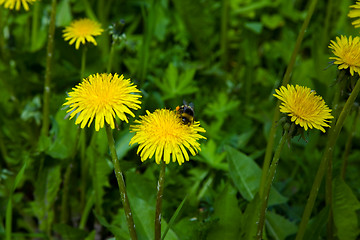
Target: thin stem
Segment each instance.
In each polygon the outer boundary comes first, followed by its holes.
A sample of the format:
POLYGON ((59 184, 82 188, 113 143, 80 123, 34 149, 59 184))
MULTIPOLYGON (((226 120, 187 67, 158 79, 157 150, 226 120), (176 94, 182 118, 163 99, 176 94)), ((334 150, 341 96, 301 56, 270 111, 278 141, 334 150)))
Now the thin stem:
POLYGON ((52 0, 52 8, 49 27, 48 38, 47 52, 46 59, 46 64, 45 77, 43 103, 43 116, 42 135, 44 136, 48 136, 49 131, 50 119, 49 115, 50 113, 49 109, 50 105, 51 82, 51 68, 53 56, 54 40, 55 24, 56 8, 56 4, 57 4, 56 0, 52 0))
POLYGON ((357 108, 357 112, 354 115, 354 117, 352 125, 351 130, 349 133, 348 138, 346 143, 345 148, 343 155, 341 170, 340 174, 342 179, 345 179, 346 170, 348 157, 351 149, 352 144, 352 140, 355 132, 356 132, 357 120, 360 116, 360 112, 357 108))
POLYGON ((137 239, 136 231, 135 230, 135 226, 132 215, 129 201, 127 196, 124 178, 120 166, 116 151, 115 144, 115 143, 110 126, 108 124, 104 124, 106 125, 106 131, 110 150, 113 163, 114 167, 114 171, 116 176, 119 188, 120 194, 124 209, 128 226, 129 231, 131 239, 137 239))
POLYGON ((281 152, 288 136, 287 131, 285 131, 284 134, 280 140, 279 144, 275 152, 268 174, 267 173, 266 183, 263 190, 259 189, 261 190, 259 191, 263 193, 261 197, 261 205, 259 222, 258 226, 257 239, 261 240, 262 238, 264 225, 266 214, 267 205, 270 191, 275 174, 276 170, 280 157, 281 152))
POLYGON ((38 32, 39 18, 40 4, 37 0, 34 4, 33 9, 32 23, 31 38, 31 50, 34 52, 37 46, 38 40, 38 32))
POLYGON ((85 71, 86 61, 86 57, 87 47, 85 46, 83 46, 82 56, 81 60, 81 64, 80 79, 81 81, 84 77, 85 71))
POLYGON ((165 177, 165 173, 166 165, 164 161, 161 161, 161 166, 158 183, 157 188, 156 210, 155 215, 155 240, 160 240, 161 238, 161 214, 162 204, 164 185, 165 177))
MULTIPOLYGON (((306 29, 307 28, 318 0, 311 1, 307 15, 304 21, 296 41, 295 47, 293 51, 282 82, 282 86, 286 86, 289 82, 292 71, 295 63, 296 57, 301 45, 306 29)), ((262 173, 260 185, 260 190, 265 183, 266 179, 266 175, 269 167, 273 149, 274 145, 274 137, 275 139, 277 121, 279 120, 280 112, 279 110, 280 102, 278 99, 274 115, 267 145, 264 160, 262 173)))
POLYGON ((296 240, 302 240, 305 233, 306 227, 308 222, 316 199, 318 192, 320 186, 328 163, 328 159, 331 157, 338 137, 346 118, 347 117, 360 90, 360 82, 358 78, 355 87, 346 102, 344 106, 336 123, 335 128, 333 128, 332 133, 330 133, 323 157, 321 161, 316 175, 310 193, 299 227, 298 234, 297 232, 296 240))
POLYGON ((115 41, 113 40, 112 42, 110 51, 108 64, 107 69, 107 73, 111 73, 112 66, 113 60, 115 49, 115 41))

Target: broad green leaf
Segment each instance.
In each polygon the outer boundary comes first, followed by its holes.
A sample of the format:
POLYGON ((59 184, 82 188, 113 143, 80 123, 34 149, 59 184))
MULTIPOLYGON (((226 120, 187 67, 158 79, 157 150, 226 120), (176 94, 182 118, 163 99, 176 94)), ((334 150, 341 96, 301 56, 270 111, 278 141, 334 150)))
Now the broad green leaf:
POLYGON ((273 237, 273 239, 278 240, 283 240, 287 237, 297 232, 297 226, 292 222, 280 215, 279 215, 272 211, 270 212, 268 211, 266 215, 266 225, 269 235, 273 237))
POLYGON ((55 232, 57 232, 61 237, 61 239, 68 240, 74 240, 83 239, 89 234, 85 231, 77 228, 74 228, 65 224, 55 224, 53 228, 55 232))
POLYGON ((241 227, 242 213, 238 205, 238 201, 236 196, 237 192, 229 183, 224 189, 218 196, 214 204, 214 217, 219 219, 217 226, 210 231, 208 235, 208 239, 237 239, 239 235, 240 227, 241 227))
POLYGON ((310 220, 308 225, 303 239, 310 240, 316 240, 320 239, 320 235, 322 230, 325 228, 328 218, 329 211, 329 207, 328 206, 326 207, 320 211, 321 212, 310 220))
POLYGON ((356 211, 360 209, 360 203, 350 188, 343 180, 339 178, 335 178, 333 181, 333 211, 334 221, 337 231, 338 238, 341 240, 353 240, 358 239, 358 235, 360 234, 360 230, 358 224, 358 217, 356 211))
MULTIPOLYGON (((258 190, 260 183, 261 174, 261 170, 255 162, 251 158, 231 147, 227 146, 226 145, 227 157, 229 164, 229 169, 230 175, 235 185, 241 194, 246 200, 251 201, 254 197, 258 190)), ((268 206, 284 203, 288 200, 279 193, 272 187, 270 193, 268 206)))

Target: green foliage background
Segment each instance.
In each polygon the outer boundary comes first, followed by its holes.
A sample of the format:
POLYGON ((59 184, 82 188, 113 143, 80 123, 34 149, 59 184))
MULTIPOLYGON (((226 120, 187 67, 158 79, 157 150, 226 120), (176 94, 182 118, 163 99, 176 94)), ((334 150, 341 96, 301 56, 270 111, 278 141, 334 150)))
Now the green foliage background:
MULTIPOLYGON (((93 126, 83 132, 86 141, 82 141, 74 161, 69 162, 77 130, 73 120, 64 119, 66 112, 63 108, 67 92, 80 81, 81 48, 77 50, 62 39, 62 30, 74 19, 86 17, 99 21, 106 31, 109 25, 124 20, 126 39, 116 45, 112 71, 132 79, 142 92, 142 109, 136 112, 137 117, 158 108, 174 108, 185 100, 194 103, 196 118, 206 130, 207 140, 202 142, 200 154, 181 166, 175 163, 167 165, 163 209, 163 231, 186 196, 185 200, 165 239, 247 239, 251 231, 263 159, 276 102, 272 95, 281 82, 310 1, 264 0, 199 0, 133 0, 129 1, 101 0, 59 0, 57 5, 54 55, 51 76, 51 126, 49 139, 40 135, 42 119, 42 99, 44 83, 47 35, 52 2, 43 0, 32 5, 30 11, 11 11, 0 6, 1 32, 0 89, 0 238, 5 237, 6 218, 12 223, 13 239, 103 239, 108 238, 129 239, 128 231, 110 156, 104 128, 96 133, 93 126), (67 186, 69 190, 65 223, 61 221, 63 191, 67 186), (63 181, 68 164, 73 164, 69 185, 65 186, 63 181), (34 38, 34 25, 38 33, 34 38)), ((326 134, 313 130, 306 134, 306 141, 294 137, 290 148, 285 147, 282 153, 270 199, 266 222, 266 239, 294 239, 302 214, 326 141, 326 134)), ((331 53, 327 46, 339 34, 359 36, 347 16, 352 1, 319 1, 303 40, 291 78, 291 83, 306 86, 316 90, 331 108, 337 70, 328 60, 331 53)), ((359 171, 359 128, 354 132, 352 128, 353 119, 358 117, 355 111, 348 118, 334 152, 334 190, 333 209, 336 239, 358 239, 360 231, 358 222, 360 205, 359 171), (346 141, 352 133, 353 138, 345 181, 338 177, 346 141)), ((128 146, 131 136, 128 124, 120 123, 119 130, 114 131, 118 156, 125 174, 127 187, 139 239, 152 239, 157 177, 160 167, 151 160, 142 163, 136 153, 136 148, 128 146)), ((105 32, 97 38, 98 46, 88 45, 85 76, 106 71, 111 43, 109 32, 105 32)), ((324 202, 324 189, 321 187, 305 239, 320 239, 325 237, 328 210, 324 202)), ((280 138, 281 130, 279 125, 276 141, 280 138)))

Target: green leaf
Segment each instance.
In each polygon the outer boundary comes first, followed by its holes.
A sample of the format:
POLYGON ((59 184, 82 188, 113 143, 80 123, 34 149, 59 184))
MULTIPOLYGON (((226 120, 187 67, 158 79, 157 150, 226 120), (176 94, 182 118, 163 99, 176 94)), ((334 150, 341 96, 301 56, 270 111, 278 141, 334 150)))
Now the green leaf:
POLYGON ((41 172, 39 177, 35 185, 35 193, 34 191, 35 201, 31 204, 34 212, 39 221, 41 230, 45 231, 48 225, 52 225, 51 224, 54 218, 54 214, 53 207, 58 192, 60 187, 61 181, 61 170, 59 165, 57 166, 45 169, 41 172))
POLYGON ((175 221, 178 217, 184 205, 184 203, 185 203, 188 196, 189 195, 186 195, 182 202, 180 204, 171 218, 168 225, 167 226, 165 230, 162 234, 161 240, 164 240, 168 232, 173 225, 175 221))
POLYGON ((243 216, 243 220, 241 226, 241 233, 239 238, 237 239, 250 240, 254 240, 256 236, 258 227, 258 223, 260 214, 259 215, 260 209, 260 200, 258 195, 257 193, 247 206, 243 216))
POLYGON ((90 146, 86 150, 86 157, 89 162, 90 167, 89 171, 95 193, 95 205, 98 213, 102 213, 102 209, 103 197, 105 193, 104 187, 109 187, 110 185, 108 181, 108 176, 110 175, 112 168, 111 169, 112 163, 105 156, 105 148, 103 147, 103 143, 108 141, 104 139, 105 131, 100 131, 95 133, 96 142, 95 139, 90 146))
POLYGON ((329 211, 329 207, 328 206, 326 207, 320 211, 321 212, 310 220, 308 225, 303 239, 310 240, 316 240, 320 239, 320 235, 322 230, 325 228, 328 218, 329 211))
MULTIPOLYGON (((231 147, 227 146, 226 145, 227 157, 229 164, 229 169, 230 175, 235 185, 241 194, 246 200, 251 201, 254 197, 258 190, 260 183, 261 174, 261 170, 258 166, 254 161, 254 160, 242 153, 231 147)), ((276 190, 273 186, 270 193, 268 206, 284 203, 288 200, 278 192, 276 190)))
POLYGON ((28 155, 25 160, 23 165, 16 176, 12 190, 13 193, 18 186, 21 180, 23 179, 25 170, 27 166, 29 159, 28 155))
POLYGON ((170 63, 165 71, 165 75, 162 80, 155 79, 154 82, 157 86, 163 93, 163 99, 169 99, 174 98, 178 96, 181 96, 194 93, 198 90, 197 86, 195 84, 194 78, 195 72, 195 68, 185 69, 180 75, 177 67, 170 63))
MULTIPOLYGON (((155 214, 156 192, 156 182, 152 180, 144 174, 140 176, 137 174, 129 171, 126 175, 128 196, 133 214, 137 232, 139 239, 152 239, 154 235, 154 218, 155 214)), ((166 236, 166 240, 178 239, 175 233, 170 229, 166 236)), ((163 217, 161 222, 162 226, 162 235, 167 227, 167 222, 163 217)), ((166 195, 163 196, 163 202, 166 198, 166 195)))
POLYGON ((220 196, 216 200, 214 204, 214 217, 219 219, 219 221, 216 228, 212 228, 208 235, 208 239, 237 239, 239 235, 240 228, 242 217, 242 213, 238 206, 238 201, 236 196, 237 192, 229 183, 224 189, 218 196, 220 196))
POLYGON ((356 211, 360 209, 360 203, 350 188, 343 180, 339 178, 335 178, 333 181, 333 209, 334 221, 337 231, 338 238, 341 240, 356 240, 360 232, 358 224, 358 219, 356 211))
POLYGON ((56 21, 56 26, 65 26, 69 25, 72 19, 71 9, 69 0, 63 0, 59 2, 57 6, 56 21))
MULTIPOLYGON (((129 234, 123 229, 115 225, 108 223, 105 217, 101 216, 96 213, 96 211, 93 211, 93 213, 96 217, 101 225, 103 226, 115 235, 117 239, 129 239, 123 236, 129 236, 129 234)), ((124 219, 125 220, 124 222, 126 225, 126 220, 124 219)))
POLYGON ((297 226, 292 222, 282 216, 277 214, 274 212, 267 212, 266 217, 266 226, 269 233, 275 240, 283 240, 287 237, 297 232, 297 226))
POLYGON ((212 167, 212 168, 226 171, 228 170, 228 166, 227 162, 224 162, 225 156, 226 158, 226 153, 224 152, 218 153, 217 150, 217 146, 214 140, 210 139, 210 140, 203 144, 202 144, 201 148, 201 152, 199 153, 202 158, 198 158, 199 160, 204 162, 212 167))
POLYGON ((74 228, 65 224, 55 224, 53 228, 54 228, 54 231, 58 233, 61 237, 61 239, 68 240, 74 240, 83 239, 89 234, 85 231, 77 228, 74 228))

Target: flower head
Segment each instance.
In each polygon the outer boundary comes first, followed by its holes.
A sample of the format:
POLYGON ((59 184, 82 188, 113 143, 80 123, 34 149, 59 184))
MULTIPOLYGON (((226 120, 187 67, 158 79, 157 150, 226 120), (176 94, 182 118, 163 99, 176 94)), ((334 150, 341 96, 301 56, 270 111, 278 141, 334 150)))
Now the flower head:
POLYGON ((152 158, 155 154, 155 160, 158 165, 162 160, 167 164, 169 164, 171 156, 173 162, 178 162, 180 166, 185 160, 189 162, 189 155, 187 151, 188 149, 194 157, 200 150, 200 144, 197 140, 206 138, 198 133, 206 131, 201 127, 199 122, 195 122, 190 126, 182 124, 181 120, 175 111, 171 111, 167 109, 158 109, 153 113, 146 111, 147 115, 143 116, 140 116, 140 120, 135 121, 136 125, 131 125, 130 127, 131 131, 136 133, 130 142, 130 145, 137 143, 140 145, 137 151, 140 156, 142 162, 149 158, 152 158))
POLYGON ((114 119, 116 115, 123 121, 129 122, 125 113, 135 117, 135 116, 130 109, 138 110, 140 102, 141 95, 135 94, 140 92, 133 83, 130 82, 130 79, 124 79, 122 74, 119 78, 118 74, 106 74, 104 73, 91 75, 75 87, 72 92, 68 93, 69 96, 63 105, 67 105, 71 108, 66 112, 70 113, 70 119, 77 115, 75 124, 81 124, 81 128, 84 128, 87 123, 89 128, 95 117, 95 127, 96 131, 103 127, 105 121, 113 129, 115 128, 114 119))
POLYGON ((63 30, 63 36, 65 41, 66 41, 70 40, 69 44, 72 45, 76 40, 75 47, 77 49, 79 49, 80 43, 85 44, 85 40, 89 42, 92 42, 96 47, 97 43, 94 37, 102 34, 103 30, 98 22, 88 19, 84 18, 86 19, 81 19, 73 21, 70 25, 63 30))
POLYGON ((290 118, 291 116, 291 121, 307 130, 309 128, 315 128, 325 132, 325 129, 322 127, 330 127, 327 123, 331 122, 327 119, 332 119, 331 110, 325 103, 321 96, 317 95, 315 91, 313 91, 309 88, 301 86, 296 85, 295 87, 292 85, 287 85, 287 88, 283 86, 279 90, 275 89, 276 93, 272 95, 282 101, 280 108, 280 112, 287 113, 290 118))
POLYGON ((354 75, 354 72, 360 73, 360 38, 358 37, 352 38, 352 36, 349 37, 349 39, 345 36, 341 36, 341 38, 337 37, 336 38, 336 43, 335 41, 331 41, 329 48, 334 50, 332 52, 334 53, 335 57, 330 57, 330 59, 335 59, 334 63, 339 65, 338 68, 341 69, 345 69, 349 68, 352 76, 354 75))
MULTIPOLYGON (((348 17, 353 18, 359 18, 360 16, 360 1, 357 1, 355 5, 351 5, 350 8, 352 8, 348 14, 348 17)), ((356 19, 356 20, 352 22, 352 26, 353 24, 355 28, 359 28, 360 26, 360 19, 356 19)))
POLYGON ((20 9, 20 8, 22 4, 24 8, 27 12, 29 9, 29 3, 32 4, 32 3, 38 1, 36 0, 0 0, 0 5, 4 5, 4 7, 9 9, 12 10, 15 8, 18 12, 20 9))

